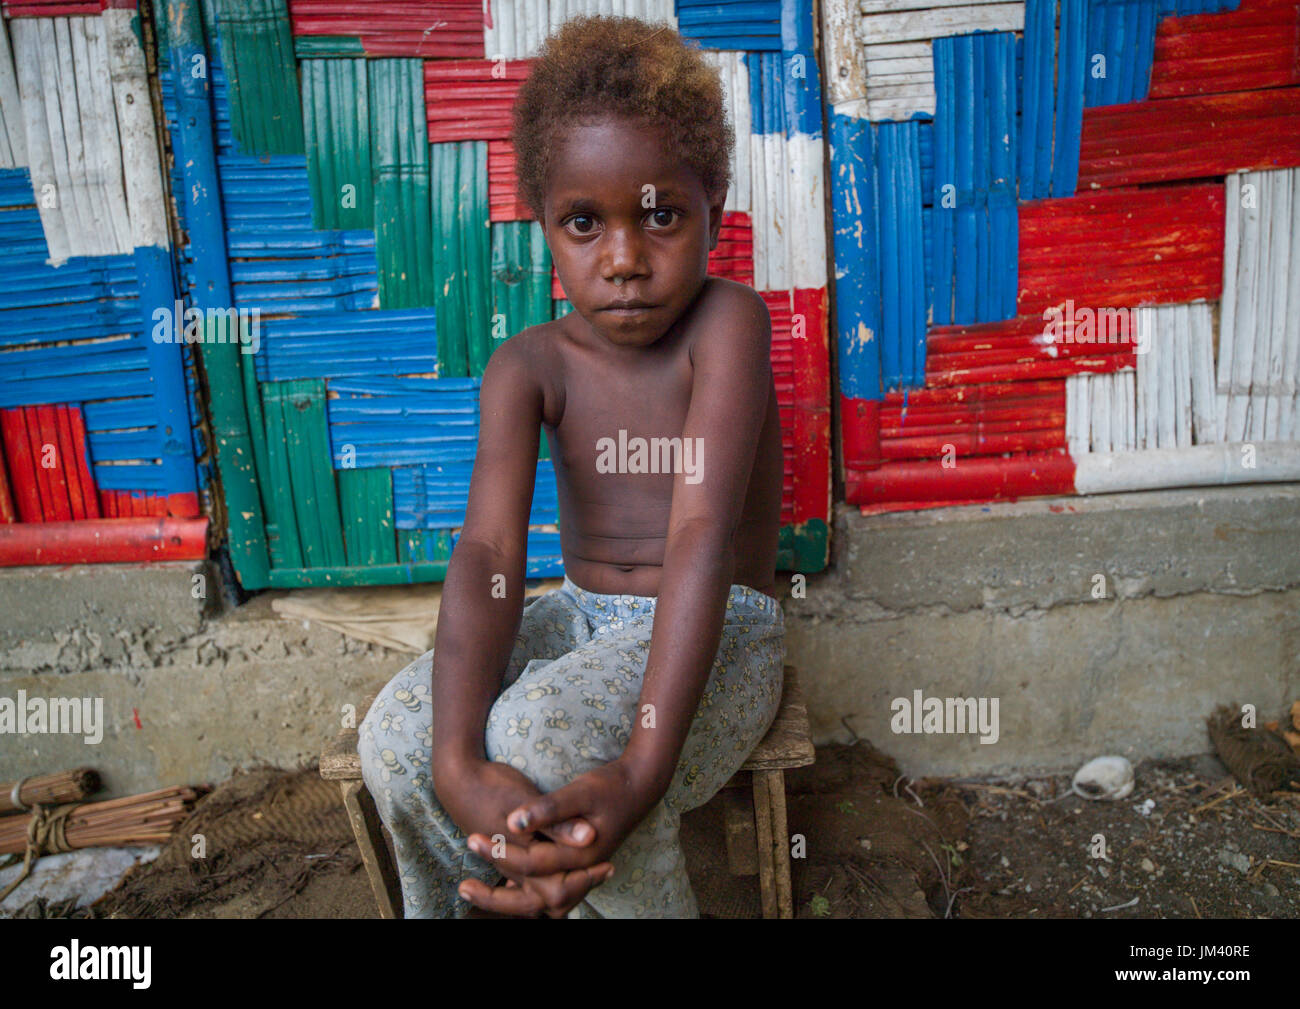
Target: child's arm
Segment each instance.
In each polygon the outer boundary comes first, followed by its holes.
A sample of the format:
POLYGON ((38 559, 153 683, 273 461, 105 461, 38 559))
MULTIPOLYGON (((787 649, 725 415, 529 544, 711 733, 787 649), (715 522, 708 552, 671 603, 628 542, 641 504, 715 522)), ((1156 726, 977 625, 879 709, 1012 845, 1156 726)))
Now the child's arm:
POLYGON ((698 323, 702 334, 693 351, 694 385, 683 434, 703 447, 702 479, 692 484, 683 473, 676 474, 666 548, 650 648, 636 720, 623 756, 555 791, 525 802, 508 820, 516 829, 539 830, 572 817, 582 817, 597 829, 595 842, 583 848, 551 847, 515 852, 499 866, 506 872, 548 872, 590 866, 608 857, 668 790, 718 648, 735 559, 732 538, 740 519, 771 388, 770 317, 760 295, 728 286, 703 311, 698 323), (646 707, 653 706, 653 729, 646 707))
POLYGON ((488 763, 484 750, 485 723, 491 706, 497 696, 520 624, 524 597, 527 523, 533 495, 544 397, 530 343, 522 334, 498 347, 486 368, 480 388, 480 430, 464 525, 446 573, 435 640, 432 691, 432 773, 435 792, 455 823, 465 831, 505 832, 504 816, 515 804, 540 792, 524 775, 507 766, 488 763))

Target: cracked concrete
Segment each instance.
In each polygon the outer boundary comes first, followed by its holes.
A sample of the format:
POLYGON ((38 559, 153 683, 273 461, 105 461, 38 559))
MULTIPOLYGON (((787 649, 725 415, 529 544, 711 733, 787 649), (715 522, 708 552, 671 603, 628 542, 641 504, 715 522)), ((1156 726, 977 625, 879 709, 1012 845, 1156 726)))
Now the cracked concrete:
POLYGON ((830 571, 807 579, 803 598, 786 599, 788 659, 801 669, 816 741, 847 740, 856 732, 894 756, 908 773, 969 775, 1064 769, 1105 751, 1140 757, 1187 755, 1209 749, 1203 719, 1217 703, 1253 703, 1270 717, 1300 695, 1300 485, 1276 484, 1052 499, 869 516, 843 504, 836 509, 830 571), (980 744, 974 735, 893 733, 891 702, 921 689, 925 697, 1000 697, 1001 736, 995 745, 980 744))
POLYGON ((318 625, 286 621, 272 611, 271 601, 284 593, 264 593, 232 612, 214 613, 205 598, 193 597, 194 574, 211 575, 204 564, 167 564, 0 570, 0 696, 13 698, 21 688, 30 697, 103 697, 106 726, 101 743, 88 746, 80 735, 0 735, 0 781, 56 768, 90 765, 102 771, 108 796, 144 791, 164 785, 224 780, 234 769, 264 762, 291 767, 313 759, 340 727, 346 704, 355 708, 414 656, 346 638, 318 625))

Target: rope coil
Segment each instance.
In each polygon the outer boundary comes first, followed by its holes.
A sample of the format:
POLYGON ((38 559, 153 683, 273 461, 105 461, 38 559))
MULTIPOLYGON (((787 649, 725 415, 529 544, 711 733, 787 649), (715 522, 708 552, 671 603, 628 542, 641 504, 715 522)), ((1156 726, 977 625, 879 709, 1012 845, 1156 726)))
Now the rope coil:
MULTIPOLYGON (((27 845, 23 860, 23 870, 17 877, 0 895, 1 903, 30 875, 33 862, 46 855, 73 851, 66 838, 67 821, 73 812, 81 805, 77 803, 55 806, 44 806, 38 803, 32 806, 32 815, 27 828, 27 845)), ((16 797, 17 789, 16 785, 14 791, 16 797)))

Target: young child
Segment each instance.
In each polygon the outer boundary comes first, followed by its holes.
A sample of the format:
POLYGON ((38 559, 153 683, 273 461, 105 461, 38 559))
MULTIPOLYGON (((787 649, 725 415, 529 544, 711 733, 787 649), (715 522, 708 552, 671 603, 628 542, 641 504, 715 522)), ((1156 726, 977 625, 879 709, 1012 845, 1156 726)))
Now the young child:
POLYGON ((745 285, 706 276, 708 253, 718 242, 733 142, 717 73, 671 28, 617 16, 572 19, 547 40, 515 104, 514 136, 520 191, 540 223, 573 313, 517 334, 495 351, 481 381, 481 425, 465 523, 448 568, 434 648, 399 673, 378 696, 359 732, 364 776, 395 842, 407 917, 464 916, 471 903, 490 912, 531 916, 698 917, 678 836, 681 813, 706 803, 737 771, 775 718, 782 690, 784 613, 773 595, 783 476, 780 424, 770 362, 770 320, 762 297, 745 285), (565 576, 562 588, 524 603, 526 536, 541 428, 545 429, 556 474, 565 576))

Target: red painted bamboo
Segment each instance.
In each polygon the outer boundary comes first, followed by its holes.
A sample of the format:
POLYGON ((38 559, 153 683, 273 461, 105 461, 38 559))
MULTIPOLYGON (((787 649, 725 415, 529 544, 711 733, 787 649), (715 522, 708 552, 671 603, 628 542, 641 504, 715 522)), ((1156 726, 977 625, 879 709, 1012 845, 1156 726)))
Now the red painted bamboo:
POLYGON ((17 515, 8 479, 3 440, 0 438, 0 523, 11 523, 17 521, 17 515))
POLYGON ((0 410, 0 433, 4 441, 11 482, 11 490, 18 519, 22 522, 39 522, 43 520, 39 491, 31 454, 24 411, 20 409, 0 410))
POLYGON ((1274 87, 1261 90, 1241 90, 1220 94, 1177 97, 1084 109, 1078 182, 1078 191, 1177 180, 1204 178, 1237 171, 1300 166, 1300 87, 1274 87))
POLYGON ((970 456, 994 456, 1009 452, 1043 451, 1066 447, 1063 417, 1060 424, 1042 429, 1003 433, 979 431, 951 432, 941 435, 905 437, 893 439, 882 439, 882 454, 886 460, 922 460, 942 457, 945 453, 954 452, 960 460, 970 456))
POLYGON ((18 523, 0 526, 0 566, 160 561, 202 559, 206 554, 207 519, 142 518, 92 520, 76 522, 18 523))
POLYGON ((945 466, 942 459, 891 463, 870 471, 851 470, 846 475, 846 498, 850 503, 861 504, 883 501, 932 500, 1000 500, 1029 496, 1073 493, 1074 462, 1064 450, 1013 457, 957 457, 955 465, 945 466))

